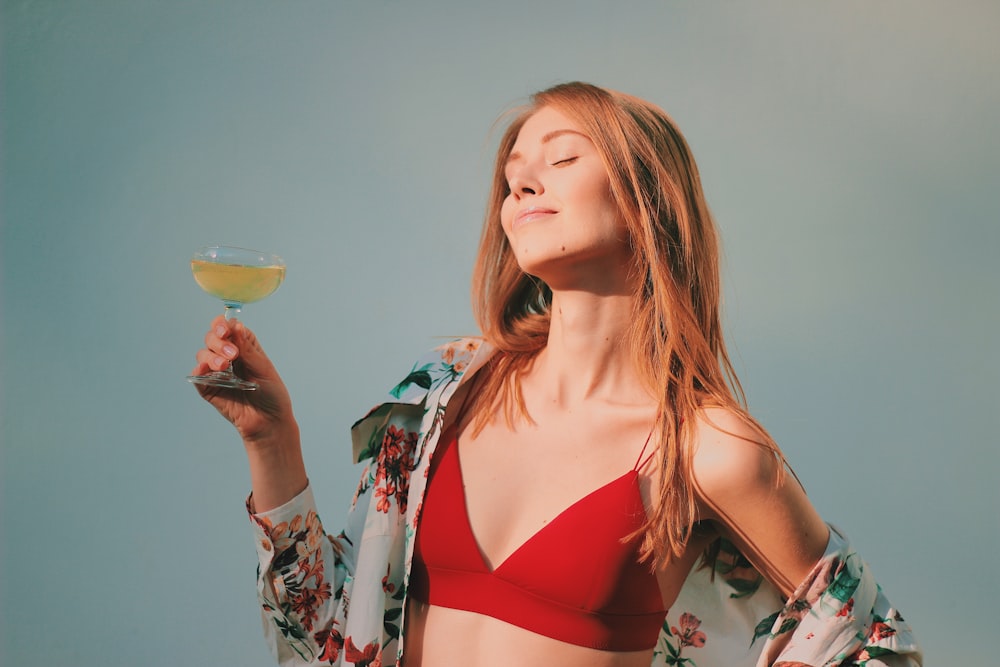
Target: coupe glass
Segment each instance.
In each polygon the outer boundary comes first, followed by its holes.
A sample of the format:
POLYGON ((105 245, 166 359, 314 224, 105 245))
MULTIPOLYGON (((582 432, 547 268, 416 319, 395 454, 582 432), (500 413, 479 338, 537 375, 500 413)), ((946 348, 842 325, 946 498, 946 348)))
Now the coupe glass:
MULTIPOLYGON (((195 281, 205 292, 223 301, 225 311, 225 318, 229 320, 239 315, 244 304, 261 300, 275 291, 283 281, 286 269, 283 259, 276 255, 232 246, 208 246, 197 251, 191 259, 191 268, 195 281)), ((258 385, 235 376, 231 365, 226 370, 211 372, 205 375, 187 376, 188 381, 196 384, 243 390, 256 390, 258 385)))

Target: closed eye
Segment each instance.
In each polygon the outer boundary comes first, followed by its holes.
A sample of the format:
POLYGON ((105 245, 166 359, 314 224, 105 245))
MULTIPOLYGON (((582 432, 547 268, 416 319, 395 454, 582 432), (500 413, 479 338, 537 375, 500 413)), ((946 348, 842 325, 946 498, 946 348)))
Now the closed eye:
POLYGON ((563 165, 570 164, 576 161, 579 158, 575 156, 573 157, 565 158, 552 163, 552 166, 558 166, 563 165))

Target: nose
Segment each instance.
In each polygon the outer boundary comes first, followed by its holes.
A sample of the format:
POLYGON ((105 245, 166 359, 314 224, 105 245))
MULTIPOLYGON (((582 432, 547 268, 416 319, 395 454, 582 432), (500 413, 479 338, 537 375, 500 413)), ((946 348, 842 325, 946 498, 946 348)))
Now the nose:
POLYGON ((528 195, 538 195, 542 193, 543 189, 541 183, 531 168, 526 165, 521 165, 509 172, 508 183, 511 193, 518 199, 528 195))

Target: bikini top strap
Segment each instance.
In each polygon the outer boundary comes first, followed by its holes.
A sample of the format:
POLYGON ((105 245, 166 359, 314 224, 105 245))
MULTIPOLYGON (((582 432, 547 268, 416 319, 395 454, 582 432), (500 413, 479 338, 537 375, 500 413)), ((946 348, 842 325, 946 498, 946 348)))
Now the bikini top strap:
MULTIPOLYGON (((634 467, 633 470, 638 471, 642 470, 649 462, 654 457, 657 452, 656 448, 643 459, 645 453, 653 434, 656 430, 656 426, 659 422, 659 414, 645 442, 634 467)), ((684 419, 680 419, 680 423, 683 424, 684 419)))
POLYGON ((643 457, 650 442, 655 428, 655 423, 654 426, 650 431, 635 464, 633 468, 634 471, 641 471, 655 455, 657 453, 655 447, 644 459, 643 457))

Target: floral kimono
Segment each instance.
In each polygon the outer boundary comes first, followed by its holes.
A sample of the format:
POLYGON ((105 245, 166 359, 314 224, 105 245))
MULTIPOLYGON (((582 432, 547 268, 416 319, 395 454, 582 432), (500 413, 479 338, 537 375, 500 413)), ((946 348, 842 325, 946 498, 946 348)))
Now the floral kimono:
MULTIPOLYGON (((255 515, 248 499, 259 558, 257 583, 267 641, 280 665, 331 665, 371 667, 400 663, 404 645, 406 597, 414 540, 431 459, 441 431, 446 405, 460 383, 481 368, 494 351, 479 339, 463 339, 434 350, 391 390, 389 398, 352 426, 354 460, 366 464, 343 531, 335 535, 324 532, 309 487, 283 506, 255 515)), ((713 570, 695 568, 665 620, 652 657, 652 666, 729 667, 755 666, 920 665, 922 655, 908 625, 882 594, 867 566, 833 527, 826 553, 786 603, 740 554, 726 543, 713 570)))

